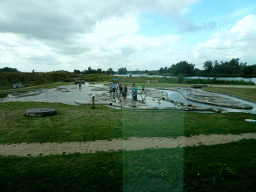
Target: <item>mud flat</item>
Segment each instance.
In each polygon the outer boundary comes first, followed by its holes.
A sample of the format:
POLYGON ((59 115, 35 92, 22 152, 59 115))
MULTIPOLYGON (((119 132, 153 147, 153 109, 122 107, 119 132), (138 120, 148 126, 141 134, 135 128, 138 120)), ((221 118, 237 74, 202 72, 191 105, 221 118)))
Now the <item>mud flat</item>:
MULTIPOLYGON (((223 113, 227 112, 226 110, 218 108, 199 106, 194 104, 181 102, 170 99, 166 93, 161 90, 151 89, 147 89, 147 93, 145 94, 140 95, 140 90, 138 90, 138 93, 136 107, 133 107, 132 101, 131 92, 132 91, 128 90, 128 96, 126 99, 126 103, 120 102, 119 98, 110 97, 110 95, 107 91, 107 93, 98 94, 94 94, 95 103, 95 105, 105 105, 114 108, 125 110, 180 110, 191 111, 212 112, 223 113)), ((89 94, 83 99, 73 101, 77 104, 84 105, 92 105, 92 96, 93 94, 89 94)))
POLYGON ((10 94, 7 95, 8 98, 15 98, 24 97, 38 95, 46 91, 42 90, 37 90, 35 91, 21 92, 17 92, 10 94))
POLYGON ((181 93, 184 98, 190 101, 206 104, 216 106, 231 108, 236 109, 247 109, 249 110, 253 108, 253 106, 237 101, 236 101, 230 97, 229 98, 221 95, 221 94, 207 92, 199 89, 185 88, 162 88, 160 89, 175 91, 181 93))

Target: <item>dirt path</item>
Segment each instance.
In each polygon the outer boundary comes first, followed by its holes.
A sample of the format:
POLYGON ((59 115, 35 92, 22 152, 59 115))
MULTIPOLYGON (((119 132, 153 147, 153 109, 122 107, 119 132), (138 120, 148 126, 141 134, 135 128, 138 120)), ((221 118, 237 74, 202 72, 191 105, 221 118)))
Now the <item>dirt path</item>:
POLYGON ((130 150, 142 150, 148 148, 170 148, 191 146, 206 145, 224 144, 245 139, 256 139, 256 133, 246 133, 239 135, 220 135, 216 134, 206 135, 200 135, 189 137, 179 137, 175 139, 173 138, 158 137, 130 138, 126 140, 116 139, 111 140, 113 141, 99 140, 87 142, 76 142, 54 143, 33 143, 29 144, 25 143, 17 144, 4 145, 0 145, 0 155, 9 156, 9 155, 24 156, 36 156, 40 155, 44 156, 52 154, 57 154, 61 155, 64 151, 66 155, 67 154, 78 152, 81 153, 94 153, 97 151, 107 151, 130 150))

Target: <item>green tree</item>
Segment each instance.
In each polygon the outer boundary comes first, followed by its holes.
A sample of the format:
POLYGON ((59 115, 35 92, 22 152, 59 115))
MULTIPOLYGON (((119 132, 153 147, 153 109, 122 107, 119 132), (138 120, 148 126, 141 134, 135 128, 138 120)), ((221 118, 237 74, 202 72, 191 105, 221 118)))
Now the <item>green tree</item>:
POLYGON ((163 73, 168 73, 168 69, 169 68, 165 67, 164 66, 163 73))
POLYGON ((191 64, 190 64, 186 61, 181 61, 175 65, 172 65, 171 67, 171 71, 172 75, 177 76, 180 74, 189 75, 193 75, 195 73, 194 68, 195 65, 191 64))
POLYGON ((205 61, 204 64, 203 68, 204 68, 206 72, 211 72, 213 69, 213 62, 209 60, 207 61, 205 61))
POLYGON ((119 68, 118 70, 118 74, 127 74, 127 69, 125 68, 119 68))
POLYGON ((110 68, 107 70, 107 74, 114 74, 115 73, 112 68, 110 68))
POLYGON ((0 72, 21 72, 19 71, 15 68, 3 67, 5 68, 0 68, 0 72))
POLYGON ((101 67, 100 69, 99 67, 97 70, 97 73, 101 73, 102 71, 101 67))
POLYGON ((76 70, 75 68, 74 73, 79 74, 81 74, 81 71, 80 70, 76 70))

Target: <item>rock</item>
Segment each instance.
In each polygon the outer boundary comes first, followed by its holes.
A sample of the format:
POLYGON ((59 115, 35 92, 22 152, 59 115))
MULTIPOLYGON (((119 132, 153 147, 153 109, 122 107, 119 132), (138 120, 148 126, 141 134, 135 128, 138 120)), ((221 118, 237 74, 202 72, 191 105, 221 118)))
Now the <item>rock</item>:
POLYGON ((31 109, 26 111, 26 115, 29 116, 43 116, 52 115, 56 114, 56 110, 53 108, 41 108, 37 109, 31 109))
POLYGON ((67 92, 71 92, 67 89, 65 88, 57 88, 53 90, 56 91, 67 92))

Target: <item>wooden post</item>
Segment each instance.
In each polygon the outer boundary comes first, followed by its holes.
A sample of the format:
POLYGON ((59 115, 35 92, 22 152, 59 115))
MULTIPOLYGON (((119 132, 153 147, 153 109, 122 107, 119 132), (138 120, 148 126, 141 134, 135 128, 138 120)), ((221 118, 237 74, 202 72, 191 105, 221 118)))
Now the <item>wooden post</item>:
POLYGON ((92 109, 96 109, 95 108, 94 95, 92 97, 92 109))

